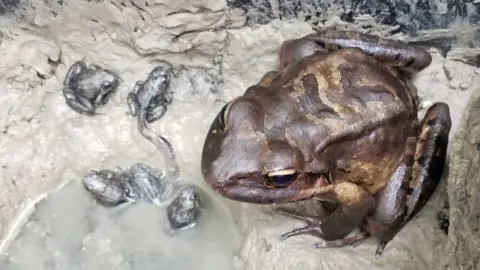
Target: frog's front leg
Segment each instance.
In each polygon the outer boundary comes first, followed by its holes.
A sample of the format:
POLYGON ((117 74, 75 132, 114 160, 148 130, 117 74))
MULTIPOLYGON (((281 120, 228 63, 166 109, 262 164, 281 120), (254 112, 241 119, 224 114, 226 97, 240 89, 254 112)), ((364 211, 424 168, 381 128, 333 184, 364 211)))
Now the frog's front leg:
POLYGON ((441 178, 444 168, 447 150, 449 133, 451 126, 450 114, 448 105, 444 103, 436 103, 427 110, 425 117, 422 122, 420 133, 417 137, 413 136, 408 139, 403 163, 398 168, 389 181, 388 185, 380 192, 376 196, 376 209, 374 213, 371 217, 367 218, 366 229, 370 234, 375 236, 381 240, 376 253, 376 258, 381 255, 386 245, 423 207, 434 192, 441 178))
POLYGON ((295 213, 288 210, 280 209, 279 213, 284 215, 302 220, 308 223, 306 227, 296 229, 286 233, 281 236, 282 240, 286 239, 295 235, 308 234, 324 239, 326 242, 316 244, 313 246, 317 248, 324 247, 338 247, 354 243, 366 237, 365 233, 362 233, 347 237, 350 233, 359 227, 374 208, 374 198, 362 187, 353 183, 347 182, 343 182, 334 186, 333 190, 323 196, 327 199, 336 201, 340 204, 330 215, 323 217, 318 217, 295 213))
POLYGON ((312 41, 330 51, 333 51, 344 48, 359 48, 369 55, 373 56, 382 62, 398 67, 409 68, 419 71, 429 66, 432 60, 431 55, 425 50, 420 47, 402 42, 381 38, 377 36, 361 33, 362 32, 352 31, 329 30, 314 33, 304 37, 305 40, 312 41))

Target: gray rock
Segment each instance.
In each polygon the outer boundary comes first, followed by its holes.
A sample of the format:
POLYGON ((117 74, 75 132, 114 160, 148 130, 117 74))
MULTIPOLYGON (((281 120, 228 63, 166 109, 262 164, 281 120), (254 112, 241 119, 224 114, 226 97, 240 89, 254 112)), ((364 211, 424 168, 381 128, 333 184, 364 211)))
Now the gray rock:
POLYGON ((434 269, 480 269, 480 258, 477 256, 480 249, 480 136, 480 86, 473 94, 464 112, 461 125, 453 140, 448 181, 448 188, 450 211, 449 217, 450 221, 449 229, 448 242, 446 246, 446 255, 440 267, 434 269))

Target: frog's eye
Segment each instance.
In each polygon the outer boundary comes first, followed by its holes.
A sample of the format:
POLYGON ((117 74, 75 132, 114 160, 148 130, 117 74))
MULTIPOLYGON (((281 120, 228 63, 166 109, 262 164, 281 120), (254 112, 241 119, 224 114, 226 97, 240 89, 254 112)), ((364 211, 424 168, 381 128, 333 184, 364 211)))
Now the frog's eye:
POLYGON ((219 121, 222 126, 225 126, 226 124, 226 120, 228 116, 230 105, 231 107, 232 102, 230 102, 224 105, 219 113, 218 118, 219 116, 219 121))
POLYGON ((271 172, 268 173, 265 177, 266 182, 264 183, 268 186, 275 187, 285 187, 291 184, 291 183, 295 181, 297 173, 294 169, 286 169, 288 170, 283 170, 271 172))
POLYGON ((103 88, 107 88, 111 87, 113 83, 108 81, 104 81, 103 83, 102 81, 102 86, 103 88))

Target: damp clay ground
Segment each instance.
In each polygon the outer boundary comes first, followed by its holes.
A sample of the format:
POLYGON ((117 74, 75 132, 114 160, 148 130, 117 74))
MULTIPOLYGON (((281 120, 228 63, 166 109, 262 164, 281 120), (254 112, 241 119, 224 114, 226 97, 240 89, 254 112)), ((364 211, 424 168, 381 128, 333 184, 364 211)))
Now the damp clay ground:
MULTIPOLYGON (((438 217, 446 205, 446 181, 442 182, 437 192, 421 213, 389 244, 380 260, 373 257, 378 242, 372 238, 357 247, 317 250, 310 248, 318 240, 312 237, 300 236, 282 242, 277 239, 281 233, 303 225, 296 221, 274 214, 272 207, 241 204, 226 200, 212 193, 204 184, 200 172, 200 156, 203 142, 210 123, 225 102, 241 94, 248 86, 257 82, 264 73, 277 67, 279 45, 286 39, 302 36, 313 31, 307 22, 274 20, 262 26, 246 27, 246 15, 240 10, 231 10, 223 1, 166 1, 148 6, 116 5, 111 2, 77 2, 74 8, 66 3, 35 1, 22 11, 22 20, 6 16, 0 17, 0 122, 2 130, 0 137, 0 228, 1 250, 0 269, 10 270, 97 269, 242 269, 250 270, 313 269, 438 269, 447 238, 438 217), (139 136, 134 119, 127 113, 126 96, 137 80, 143 80, 161 59, 172 64, 176 74, 172 81, 174 100, 164 117, 151 125, 155 131, 164 135, 174 146, 181 168, 181 181, 195 184, 202 188, 206 209, 197 227, 171 238, 164 235, 165 222, 162 208, 141 204, 118 210, 108 211, 95 204, 79 183, 83 173, 91 169, 113 169, 143 162, 159 168, 163 167, 163 158, 150 143, 139 136), (69 66, 78 60, 82 60, 109 68, 123 78, 118 91, 106 106, 99 108, 101 115, 90 117, 79 115, 66 106, 61 90, 64 77, 69 66)), ((479 83, 478 74, 480 70, 461 61, 462 48, 443 57, 436 48, 430 48, 433 58, 431 66, 416 76, 415 81, 425 107, 435 101, 447 102, 452 107, 452 137, 458 127, 462 111, 473 90, 479 83)), ((324 26, 354 28, 359 24, 346 24, 333 14, 324 26)), ((383 34, 389 29, 380 26, 367 28, 370 33, 383 34)), ((394 38, 407 39, 399 34, 394 38)))

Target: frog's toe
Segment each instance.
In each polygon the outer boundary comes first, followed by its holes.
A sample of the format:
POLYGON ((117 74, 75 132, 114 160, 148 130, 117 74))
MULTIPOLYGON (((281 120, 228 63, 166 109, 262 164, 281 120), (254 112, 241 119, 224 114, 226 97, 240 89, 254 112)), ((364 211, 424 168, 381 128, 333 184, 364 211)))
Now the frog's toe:
POLYGON ((381 241, 377 247, 376 253, 375 254, 375 258, 378 259, 382 255, 385 248, 388 242, 389 241, 381 241))
POLYGON ((320 248, 326 248, 337 247, 337 248, 346 246, 350 245, 353 246, 357 246, 361 241, 365 239, 369 236, 368 232, 364 231, 360 232, 358 232, 350 236, 348 236, 342 239, 339 239, 331 241, 324 241, 313 245, 313 248, 319 249, 320 248))
POLYGON ((304 227, 295 229, 292 230, 287 232, 280 235, 280 240, 285 240, 293 236, 305 234, 311 235, 319 238, 323 238, 323 233, 321 229, 319 224, 311 224, 304 227))

